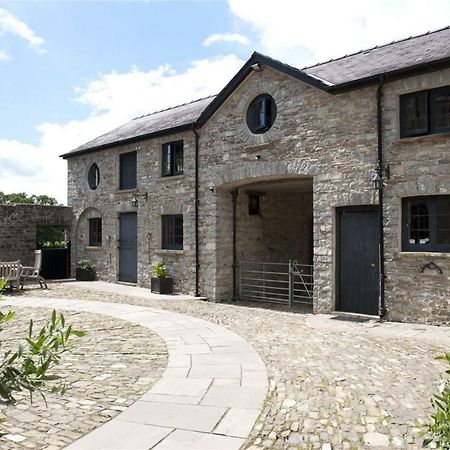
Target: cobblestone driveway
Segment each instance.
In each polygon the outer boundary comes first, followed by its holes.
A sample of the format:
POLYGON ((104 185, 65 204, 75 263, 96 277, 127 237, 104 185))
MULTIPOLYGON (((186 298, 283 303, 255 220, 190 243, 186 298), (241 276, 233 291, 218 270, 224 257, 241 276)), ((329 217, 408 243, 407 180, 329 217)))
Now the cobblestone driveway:
MULTIPOLYGON (((64 312, 67 323, 72 323, 74 327, 86 331, 87 335, 79 339, 74 339, 75 347, 74 352, 63 354, 62 363, 51 372, 63 376, 67 384, 72 383, 69 391, 63 397, 47 394, 48 408, 39 395, 35 393, 32 406, 26 393, 17 395, 18 403, 12 406, 0 405, 0 449, 45 448, 49 450, 61 448, 96 428, 125 409, 150 388, 161 375, 166 366, 167 352, 164 342, 153 332, 145 328, 117 319, 85 313, 64 312)), ((5 346, 15 348, 27 333, 29 319, 33 318, 36 332, 44 318, 49 318, 52 310, 39 308, 16 308, 17 316, 0 334, 3 352, 5 346)))
POLYGON ((394 448, 421 449, 420 432, 430 412, 429 399, 434 391, 436 382, 444 366, 432 357, 448 349, 414 339, 389 339, 340 331, 311 329, 306 323, 306 315, 259 308, 202 302, 198 300, 154 300, 97 292, 86 289, 72 287, 68 284, 54 284, 48 291, 28 290, 24 295, 120 302, 150 306, 197 316, 229 328, 249 341, 258 351, 266 364, 270 381, 270 392, 264 409, 247 442, 246 449, 363 449, 394 448))

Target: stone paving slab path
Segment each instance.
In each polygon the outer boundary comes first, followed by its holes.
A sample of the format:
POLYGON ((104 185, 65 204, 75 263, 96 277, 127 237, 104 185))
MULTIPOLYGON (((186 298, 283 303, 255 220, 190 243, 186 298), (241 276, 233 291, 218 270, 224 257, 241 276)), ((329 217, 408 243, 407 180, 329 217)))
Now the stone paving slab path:
POLYGON ((123 412, 107 423, 67 447, 72 450, 105 449, 152 449, 181 450, 186 449, 231 450, 240 448, 251 430, 262 408, 268 387, 267 374, 264 363, 254 348, 238 335, 220 326, 201 319, 146 307, 124 304, 78 300, 50 299, 28 297, 7 299, 4 303, 20 306, 36 306, 54 308, 59 310, 84 311, 111 316, 132 322, 152 330, 165 340, 169 351, 168 367, 154 387, 123 412))

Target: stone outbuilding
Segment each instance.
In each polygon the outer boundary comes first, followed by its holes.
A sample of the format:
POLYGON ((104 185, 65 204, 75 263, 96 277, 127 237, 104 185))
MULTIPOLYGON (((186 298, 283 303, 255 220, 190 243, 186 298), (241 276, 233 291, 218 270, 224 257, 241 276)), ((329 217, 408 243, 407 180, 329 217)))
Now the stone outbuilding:
POLYGON ((212 300, 240 299, 290 304, 310 303, 314 312, 343 312, 383 316, 390 320, 441 323, 450 322, 450 28, 384 45, 300 70, 255 52, 220 94, 138 118, 62 156, 68 160, 68 198, 77 220, 73 243, 73 259, 90 258, 96 265, 100 279, 150 285, 153 264, 164 261, 178 291, 204 296, 212 300))

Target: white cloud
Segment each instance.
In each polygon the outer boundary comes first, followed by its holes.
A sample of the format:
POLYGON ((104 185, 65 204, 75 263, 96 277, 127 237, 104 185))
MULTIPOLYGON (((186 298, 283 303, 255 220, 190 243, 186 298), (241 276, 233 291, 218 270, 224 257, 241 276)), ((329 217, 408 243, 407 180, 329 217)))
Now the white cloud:
POLYGON ((204 40, 203 45, 207 47, 214 43, 221 42, 231 42, 238 43, 244 45, 248 45, 249 41, 247 37, 237 33, 220 33, 218 34, 213 34, 209 36, 204 40))
POLYGON ((194 61, 185 71, 177 72, 167 65, 148 71, 142 71, 135 67, 127 73, 112 72, 104 75, 82 87, 76 88, 76 101, 88 106, 91 111, 89 116, 82 120, 75 120, 65 123, 42 123, 37 128, 40 134, 39 144, 35 146, 14 140, 0 139, 0 191, 11 192, 25 192, 37 194, 47 194, 55 197, 63 203, 66 199, 66 163, 58 156, 128 121, 133 117, 178 104, 217 93, 242 66, 243 62, 233 54, 209 60, 194 61))
POLYGON ((44 39, 36 35, 34 31, 24 22, 17 18, 12 14, 6 10, 0 7, 0 34, 8 33, 19 37, 25 40, 36 52, 41 53, 45 53, 44 43, 44 39))
POLYGON ((1 50, 0 48, 0 61, 7 61, 11 59, 9 53, 4 50, 1 50))
POLYGON ((312 2, 293 0, 228 0, 232 13, 250 25, 258 37, 261 51, 298 67, 326 60, 373 46, 446 26, 450 15, 450 2, 446 0, 428 0, 425 8, 423 0, 373 0, 369 1, 351 0, 328 0, 312 2))

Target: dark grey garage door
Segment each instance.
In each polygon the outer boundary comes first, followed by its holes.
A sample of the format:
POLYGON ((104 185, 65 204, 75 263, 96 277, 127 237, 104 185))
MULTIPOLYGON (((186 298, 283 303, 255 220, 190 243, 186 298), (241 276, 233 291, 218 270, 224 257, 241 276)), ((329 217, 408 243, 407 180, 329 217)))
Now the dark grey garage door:
POLYGON ((378 314, 379 279, 379 254, 378 247, 379 243, 378 212, 376 207, 357 207, 339 208, 337 218, 337 310, 348 312, 373 315, 378 314))
POLYGON ((120 228, 119 247, 119 280, 121 281, 135 283, 137 282, 137 213, 123 213, 119 215, 120 228))

